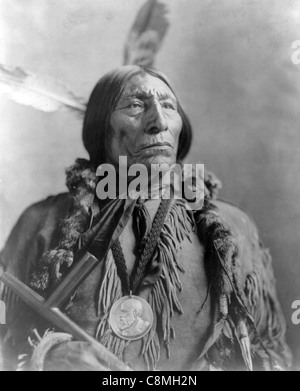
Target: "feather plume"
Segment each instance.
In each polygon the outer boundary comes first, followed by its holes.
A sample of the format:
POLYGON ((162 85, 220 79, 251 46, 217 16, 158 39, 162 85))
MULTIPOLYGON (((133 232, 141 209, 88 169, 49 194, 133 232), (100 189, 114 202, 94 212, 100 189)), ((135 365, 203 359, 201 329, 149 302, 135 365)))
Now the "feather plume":
POLYGON ((166 15, 167 11, 165 4, 161 3, 156 0, 148 0, 141 8, 130 31, 125 45, 124 60, 124 65, 136 65, 149 66, 153 65, 156 54, 160 47, 169 25, 166 15))
POLYGON ((54 112, 61 108, 65 108, 82 115, 85 111, 86 107, 82 99, 76 96, 65 86, 63 84, 48 76, 39 76, 25 71, 19 67, 15 68, 2 64, 0 64, 0 94, 4 94, 14 101, 21 104, 26 105, 45 112, 54 112))

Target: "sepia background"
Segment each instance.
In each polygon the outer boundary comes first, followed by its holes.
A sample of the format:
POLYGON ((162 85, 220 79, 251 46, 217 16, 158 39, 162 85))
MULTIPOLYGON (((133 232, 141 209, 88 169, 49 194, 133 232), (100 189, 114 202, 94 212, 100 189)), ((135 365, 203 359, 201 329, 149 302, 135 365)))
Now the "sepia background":
MULTIPOLYGON (((169 11, 170 27, 157 58, 156 66, 166 73, 174 84, 193 125, 194 137, 192 149, 187 161, 204 163, 206 168, 214 172, 223 182, 222 197, 244 207, 256 221, 264 244, 271 249, 277 281, 278 292, 288 326, 288 341, 299 365, 300 359, 300 326, 291 324, 292 302, 300 298, 300 97, 300 65, 294 65, 291 60, 293 41, 300 39, 300 0, 163 0, 169 11)), ((73 92, 87 100, 96 81, 105 73, 123 62, 123 49, 127 34, 144 0, 0 0, 0 62, 40 74, 50 75, 70 86, 73 92)), ((0 96, 1 111, 0 132, 0 247, 2 247, 13 225, 20 214, 28 205, 49 195, 65 191, 64 170, 77 157, 87 157, 80 140, 82 120, 66 110, 47 114, 9 101, 5 96, 0 96)))

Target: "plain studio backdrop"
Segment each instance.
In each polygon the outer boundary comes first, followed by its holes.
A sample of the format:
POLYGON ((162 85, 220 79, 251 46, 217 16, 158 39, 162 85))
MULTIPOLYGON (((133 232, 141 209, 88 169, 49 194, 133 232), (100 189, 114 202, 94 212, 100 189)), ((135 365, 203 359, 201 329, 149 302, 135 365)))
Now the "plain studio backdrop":
MULTIPOLYGON (((256 221, 264 244, 269 247, 273 256, 279 296, 288 326, 288 341, 299 363, 300 359, 300 326, 292 323, 292 302, 300 298, 300 128, 300 66, 292 63, 292 42, 300 39, 300 0, 165 0, 169 13, 170 27, 155 64, 170 77, 193 124, 194 136, 192 148, 187 161, 204 163, 206 168, 214 172, 223 182, 222 197, 244 207, 256 221)), ((0 62, 40 74, 50 75, 70 86, 73 92, 87 100, 92 88, 100 77, 113 68, 123 64, 123 49, 127 34, 144 0, 0 0, 0 62)), ((0 165, 0 196, 1 208, 0 243, 2 247, 13 225, 22 211, 31 204, 49 195, 65 191, 64 169, 78 157, 88 157, 81 143, 82 120, 65 110, 47 114, 12 102, 1 96, 0 165)))

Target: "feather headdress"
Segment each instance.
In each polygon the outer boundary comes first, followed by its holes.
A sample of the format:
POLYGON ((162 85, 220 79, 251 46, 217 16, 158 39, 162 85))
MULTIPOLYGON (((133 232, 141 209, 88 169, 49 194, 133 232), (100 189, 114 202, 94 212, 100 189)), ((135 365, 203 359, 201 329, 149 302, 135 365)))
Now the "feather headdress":
POLYGON ((160 47, 169 25, 166 15, 167 10, 165 5, 156 0, 148 0, 140 10, 130 31, 125 45, 124 58, 124 64, 126 65, 130 64, 135 65, 149 66, 153 65, 156 54, 160 47))
POLYGON ((0 64, 0 84, 1 82, 0 94, 5 94, 14 101, 21 104, 26 105, 45 112, 54 112, 61 108, 66 108, 78 114, 81 114, 85 112, 86 107, 82 99, 74 95, 68 87, 48 76, 39 76, 25 71, 19 67, 15 68, 0 64))
MULTIPOLYGON (((54 112, 62 108, 65 108, 80 115, 84 113, 86 108, 85 101, 81 98, 76 96, 67 86, 51 77, 38 75, 26 71, 19 67, 11 67, 0 63, 0 94, 4 94, 15 102, 35 108, 44 112, 54 112)), ((124 65, 153 65, 156 54, 160 47, 169 25, 165 16, 166 12, 165 5, 156 0, 148 0, 140 9, 129 33, 128 38, 125 44, 124 65)))

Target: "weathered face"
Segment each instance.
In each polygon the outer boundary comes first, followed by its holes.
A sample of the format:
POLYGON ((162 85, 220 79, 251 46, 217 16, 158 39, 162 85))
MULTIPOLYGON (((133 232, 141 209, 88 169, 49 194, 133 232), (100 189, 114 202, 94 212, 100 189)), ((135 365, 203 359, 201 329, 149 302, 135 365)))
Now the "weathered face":
POLYGON ((160 164, 165 163, 170 165, 176 162, 176 158, 179 138, 182 127, 182 119, 178 112, 177 101, 174 95, 168 86, 161 80, 155 77, 148 75, 138 75, 131 78, 126 85, 114 111, 111 116, 110 121, 111 130, 110 147, 108 152, 109 162, 114 164, 118 164, 119 156, 127 156, 128 165, 136 163, 144 164, 148 167, 153 163, 160 164))

